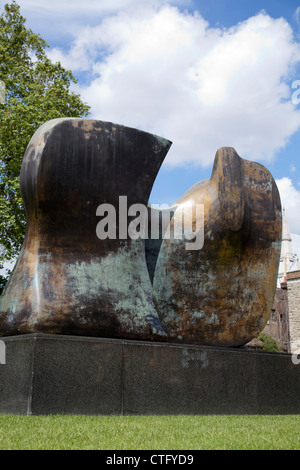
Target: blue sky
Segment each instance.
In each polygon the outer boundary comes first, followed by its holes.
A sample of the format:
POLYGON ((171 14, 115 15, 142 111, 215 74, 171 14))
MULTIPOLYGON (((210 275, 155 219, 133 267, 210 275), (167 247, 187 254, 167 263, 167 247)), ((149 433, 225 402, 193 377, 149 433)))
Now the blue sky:
MULTIPOLYGON (((173 144, 157 178, 150 199, 152 203, 169 204, 175 201, 193 184, 210 176, 215 153, 221 146, 233 146, 241 157, 256 161, 266 166, 277 181, 292 233, 300 239, 300 1, 288 0, 249 1, 245 0, 161 0, 51 0, 18 0, 21 12, 27 19, 27 25, 42 36, 49 44, 48 56, 54 61, 58 60, 66 67, 71 69, 79 80, 75 89, 91 107, 91 117, 139 128, 162 136, 171 140, 173 144)), ((0 0, 1 10, 7 1, 0 0)))

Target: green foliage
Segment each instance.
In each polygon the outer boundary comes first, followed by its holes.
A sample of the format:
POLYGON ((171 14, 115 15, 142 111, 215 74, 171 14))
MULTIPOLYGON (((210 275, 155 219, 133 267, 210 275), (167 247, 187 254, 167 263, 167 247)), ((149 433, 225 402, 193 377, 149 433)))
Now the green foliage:
POLYGON ((80 96, 70 91, 70 86, 76 81, 71 71, 64 69, 59 62, 54 64, 46 57, 46 50, 48 46, 44 40, 25 26, 26 20, 20 15, 20 8, 15 1, 4 6, 4 10, 0 17, 0 81, 4 83, 6 90, 5 102, 0 104, 0 211, 1 215, 0 226, 0 265, 18 256, 24 238, 26 223, 26 217, 20 192, 19 177, 23 157, 30 139, 38 127, 48 120, 63 117, 83 117, 89 115, 89 107, 81 101, 80 96))
POLYGON ((7 278, 3 277, 5 276, 0 275, 0 296, 6 284, 7 280, 7 278))
POLYGON ((264 333, 261 333, 258 337, 258 338, 262 343, 262 350, 268 352, 282 352, 275 339, 268 335, 264 333))

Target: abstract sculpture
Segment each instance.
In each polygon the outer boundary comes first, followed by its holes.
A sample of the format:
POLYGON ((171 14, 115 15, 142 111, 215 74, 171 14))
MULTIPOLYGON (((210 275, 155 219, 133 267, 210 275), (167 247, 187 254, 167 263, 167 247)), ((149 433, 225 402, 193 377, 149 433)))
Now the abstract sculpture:
MULTIPOLYGON (((34 134, 25 153, 21 173, 21 189, 27 215, 27 230, 22 250, 11 277, 0 300, 0 336, 38 332, 232 346, 239 346, 251 340, 264 326, 270 314, 275 290, 281 243, 281 207, 277 187, 270 173, 260 165, 240 158, 232 148, 223 148, 217 152, 211 178, 195 185, 171 207, 174 213, 166 230, 171 228, 181 208, 202 205, 203 244, 197 249, 187 250, 185 238, 166 238, 164 230, 151 240, 151 224, 162 216, 162 211, 147 209, 148 199, 157 173, 171 144, 167 140, 142 131, 102 121, 75 119, 56 119, 45 124, 34 134), (120 205, 120 198, 126 198, 127 207, 145 207, 149 218, 149 237, 128 237, 127 226, 131 219, 120 205), (107 229, 107 237, 96 236, 99 219, 111 207, 115 208, 115 217, 107 229)), ((196 215, 191 210, 185 219, 191 227, 197 225, 196 215)))
POLYGON ((152 340, 165 338, 166 334, 161 327, 152 299, 152 289, 147 270, 143 240, 135 240, 128 238, 99 240, 95 230, 100 218, 95 214, 100 203, 109 203, 115 207, 117 220, 124 215, 118 213, 119 196, 126 196, 128 206, 137 203, 146 205, 157 173, 171 144, 169 141, 141 131, 101 121, 74 119, 56 119, 44 124, 32 137, 25 154, 21 171, 20 184, 27 215, 27 230, 22 250, 6 289, 0 300, 0 330, 2 335, 10 335, 37 332, 152 340))
POLYGON ((270 315, 275 294, 281 243, 281 207, 279 195, 275 182, 269 172, 261 165, 240 158, 233 148, 222 148, 217 152, 211 178, 196 184, 172 206, 174 212, 182 206, 200 204, 204 205, 204 224, 205 232, 203 248, 199 250, 186 251, 185 240, 162 240, 159 247, 156 241, 148 241, 148 250, 151 254, 148 258, 153 280, 153 288, 158 314, 170 341, 231 347, 245 344, 262 331, 270 315), (156 247, 156 260, 154 253, 156 247))

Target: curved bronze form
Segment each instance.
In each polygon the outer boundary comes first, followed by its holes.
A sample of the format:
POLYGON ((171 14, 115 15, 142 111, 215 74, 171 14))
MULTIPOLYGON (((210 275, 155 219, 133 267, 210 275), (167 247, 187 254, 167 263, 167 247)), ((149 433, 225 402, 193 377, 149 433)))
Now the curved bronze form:
POLYGON ((204 244, 202 249, 190 251, 186 250, 185 240, 149 240, 146 246, 149 271, 153 279, 153 288, 156 305, 163 327, 168 332, 169 341, 222 346, 239 346, 248 342, 263 329, 270 315, 275 292, 281 245, 281 205, 278 190, 274 180, 268 170, 259 164, 245 160, 239 157, 233 148, 221 148, 216 154, 212 175, 210 179, 199 182, 183 195, 173 206, 174 211, 188 205, 204 204, 204 244))
POLYGON ((167 338, 158 318, 152 299, 152 289, 146 266, 144 240, 116 239, 99 240, 95 230, 100 218, 96 216, 97 206, 106 202, 116 208, 116 223, 119 230, 119 196, 127 196, 127 206, 137 203, 147 205, 153 182, 171 144, 166 140, 145 132, 107 122, 79 119, 56 119, 45 124, 34 134, 25 153, 21 173, 21 190, 27 214, 27 230, 23 248, 12 275, 0 301, 0 335, 9 335, 36 332, 83 335, 151 340, 162 340, 167 338))
MULTIPOLYGON (((179 210, 200 205, 204 206, 204 244, 195 249, 187 249, 187 239, 163 239, 163 231, 158 239, 131 238, 124 230, 124 212, 136 203, 146 208, 154 180, 171 143, 164 139, 142 131, 102 121, 78 119, 56 119, 45 124, 34 134, 25 153, 21 173, 21 190, 27 214, 27 229, 22 251, 0 301, 0 336, 38 332, 178 342, 224 346, 238 346, 248 342, 262 330, 270 314, 275 291, 281 244, 281 204, 275 181, 264 166, 240 158, 233 148, 222 148, 217 152, 211 178, 196 184, 171 207, 175 214, 169 225, 171 230, 179 210), (103 204, 110 205, 115 212, 114 223, 106 238, 99 240, 96 230, 99 220, 98 207, 103 204), (120 207, 120 196, 126 199, 126 207, 120 207)), ((183 210, 185 223, 191 227, 198 215, 183 210)), ((157 221, 162 213, 149 208, 149 222, 157 221)))

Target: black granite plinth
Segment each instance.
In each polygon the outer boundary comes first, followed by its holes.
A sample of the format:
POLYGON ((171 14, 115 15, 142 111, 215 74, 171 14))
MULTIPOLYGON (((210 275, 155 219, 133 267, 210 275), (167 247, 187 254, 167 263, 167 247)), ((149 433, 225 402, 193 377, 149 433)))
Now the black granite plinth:
POLYGON ((290 354, 282 354, 255 352, 244 350, 149 342, 58 335, 30 334, 19 336, 1 338, 6 344, 6 364, 0 364, 0 413, 28 415, 61 414, 110 415, 189 414, 300 414, 300 365, 293 364, 290 354))

